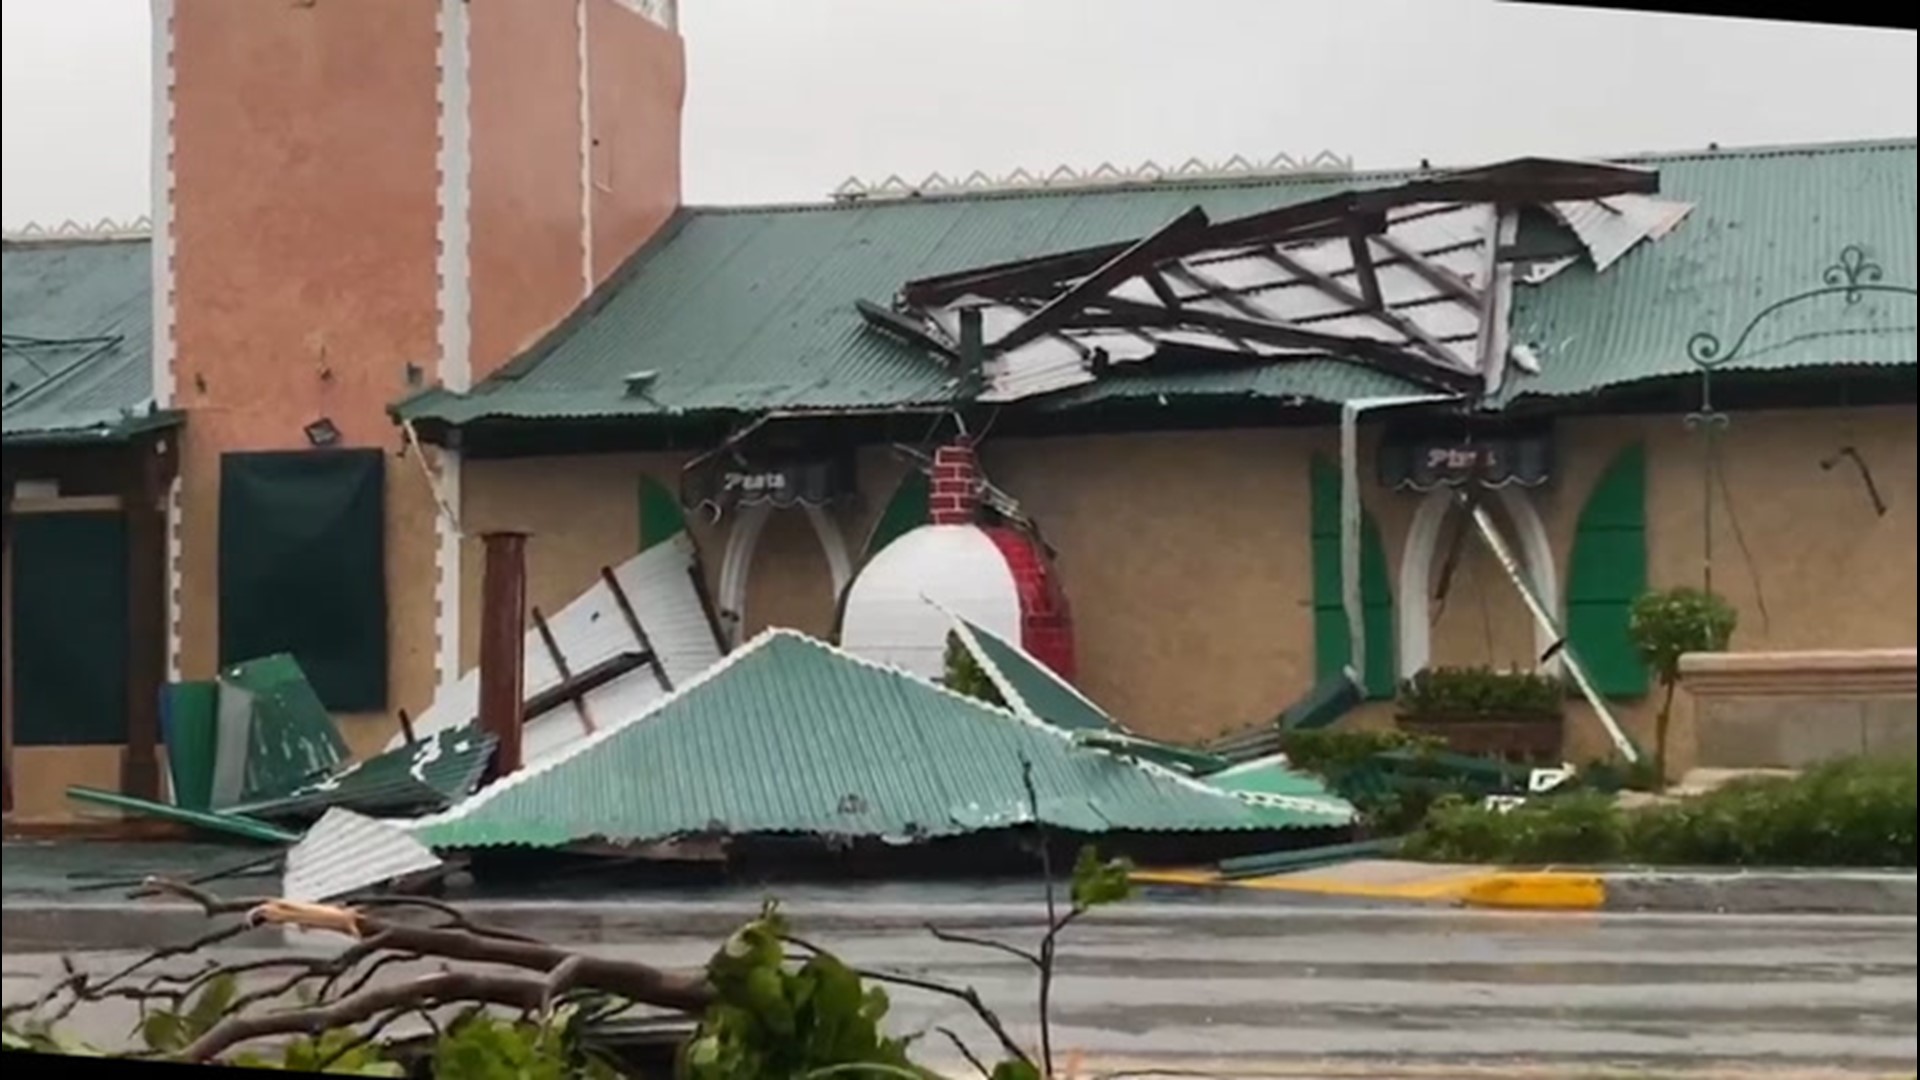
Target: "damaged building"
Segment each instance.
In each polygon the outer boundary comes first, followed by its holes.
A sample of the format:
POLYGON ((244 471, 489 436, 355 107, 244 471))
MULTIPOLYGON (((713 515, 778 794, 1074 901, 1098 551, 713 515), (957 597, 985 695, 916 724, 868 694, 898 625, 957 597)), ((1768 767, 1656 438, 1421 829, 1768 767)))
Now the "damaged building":
MULTIPOLYGON (((1066 754, 1137 743, 1097 765, 1200 813, 1225 791, 1154 757, 1258 724, 1350 668, 1367 700, 1347 723, 1386 722, 1400 682, 1431 667, 1519 668, 1577 677, 1563 756, 1580 763, 1650 738, 1657 700, 1625 632, 1629 605, 1647 589, 1700 582, 1707 543, 1717 544, 1713 585, 1740 610, 1743 649, 1913 647, 1915 325, 1912 296, 1844 286, 1915 281, 1915 142, 1904 140, 1374 172, 1338 168, 1107 170, 1016 184, 852 185, 816 206, 687 207, 678 182, 684 55, 667 11, 608 0, 473 3, 240 7, 176 0, 155 27, 165 137, 148 235, 47 231, 7 240, 7 796, 16 820, 66 817, 70 785, 156 801, 167 794, 161 685, 205 680, 260 656, 295 656, 356 760, 462 731, 480 715, 484 536, 524 533, 524 780, 504 779, 423 829, 437 846, 487 842, 496 804, 542 819, 587 745, 666 755, 710 692, 770 666, 889 673, 932 702, 953 640, 1022 666, 968 724, 1039 723, 1066 754), (369 57, 379 81, 220 45, 296 33, 369 57), (1701 369, 1689 347, 1703 333, 1725 340, 1710 407, 1732 416, 1703 486, 1701 369), (72 581, 109 562, 127 574, 84 631, 56 617, 72 581), (103 554, 42 534, 63 514, 101 517, 103 554), (82 451, 142 461, 95 481, 56 460, 82 451), (1751 331, 1741 329, 1771 303, 1824 289, 1751 331)), ((669 836, 726 809, 648 793, 604 811, 635 842, 669 836)), ((763 686, 764 724, 850 722, 763 686)), ((876 839, 954 811, 929 814, 873 806, 876 839)), ((965 758, 976 750, 927 740, 925 754, 965 758)), ((1103 807, 1128 823, 1138 791, 1103 807)), ((1674 767, 1692 760, 1683 717, 1674 767)))

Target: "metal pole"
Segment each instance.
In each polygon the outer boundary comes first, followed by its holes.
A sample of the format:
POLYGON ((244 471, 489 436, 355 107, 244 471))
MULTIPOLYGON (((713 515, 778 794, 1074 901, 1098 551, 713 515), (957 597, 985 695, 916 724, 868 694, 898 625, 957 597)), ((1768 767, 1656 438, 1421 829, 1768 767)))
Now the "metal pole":
POLYGON ((496 739, 496 746, 490 779, 498 779, 516 772, 523 764, 524 652, 526 609, 524 557, 526 534, 514 532, 490 532, 482 535, 485 555, 481 612, 479 727, 496 739))

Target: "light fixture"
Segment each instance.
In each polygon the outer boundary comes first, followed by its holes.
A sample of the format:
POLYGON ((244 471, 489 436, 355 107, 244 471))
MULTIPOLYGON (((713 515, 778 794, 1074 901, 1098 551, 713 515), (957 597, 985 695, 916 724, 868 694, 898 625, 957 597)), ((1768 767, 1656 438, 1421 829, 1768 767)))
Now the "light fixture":
POLYGON ((322 417, 304 426, 303 430, 310 445, 317 448, 333 446, 340 441, 341 433, 330 418, 322 417))

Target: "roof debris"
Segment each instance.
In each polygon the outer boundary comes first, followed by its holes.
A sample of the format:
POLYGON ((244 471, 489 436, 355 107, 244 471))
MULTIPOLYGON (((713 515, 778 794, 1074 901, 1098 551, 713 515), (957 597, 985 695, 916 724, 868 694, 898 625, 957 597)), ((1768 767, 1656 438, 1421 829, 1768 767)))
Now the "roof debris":
MULTIPOLYGON (((661 701, 672 687, 694 677, 721 660, 712 620, 695 579, 697 573, 693 541, 683 533, 652 547, 603 575, 590 588, 554 615, 537 620, 524 641, 524 686, 527 697, 524 754, 529 764, 565 750, 614 718, 635 716, 661 701)), ((418 737, 471 725, 478 716, 479 674, 475 670, 441 692, 412 725, 418 737)), ((389 742, 389 751, 399 751, 407 741, 402 733, 389 742)))
POLYGON ((870 326, 947 358, 958 367, 983 363, 983 401, 1013 401, 1095 382, 1111 365, 1163 360, 1263 363, 1292 358, 1337 358, 1364 364, 1424 386, 1455 392, 1497 392, 1507 369, 1538 370, 1538 360, 1528 348, 1508 346, 1503 330, 1513 280, 1536 286, 1573 263, 1569 257, 1524 255, 1514 243, 1519 208, 1541 207, 1568 227, 1601 272, 1633 246, 1675 228, 1691 207, 1655 198, 1657 172, 1624 166, 1524 159, 1373 190, 1354 190, 1216 223, 1197 205, 1147 237, 924 279, 905 284, 891 309, 860 306, 870 326), (979 313, 986 355, 966 358, 961 324, 965 313, 979 313))
POLYGON ((460 805, 407 826, 418 839, 439 850, 511 846, 554 848, 592 841, 631 845, 684 836, 803 834, 905 843, 1025 825, 1038 819, 1053 827, 1082 833, 1263 831, 1344 826, 1352 821, 1353 809, 1338 799, 1298 805, 1255 804, 1165 767, 1081 745, 1064 729, 990 706, 908 673, 859 659, 796 632, 777 629, 762 635, 648 710, 611 721, 599 732, 483 790, 460 805), (1022 762, 1031 762, 1040 799, 1031 806, 1022 784, 1022 762))

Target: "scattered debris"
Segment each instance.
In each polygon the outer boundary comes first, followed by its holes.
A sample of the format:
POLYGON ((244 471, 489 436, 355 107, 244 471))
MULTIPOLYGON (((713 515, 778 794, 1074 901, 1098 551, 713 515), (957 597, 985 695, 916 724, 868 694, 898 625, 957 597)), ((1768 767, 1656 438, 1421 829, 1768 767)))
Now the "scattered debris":
POLYGON ((341 809, 330 809, 286 855, 282 896, 291 901, 315 903, 334 900, 368 887, 442 867, 442 860, 399 826, 341 809))

